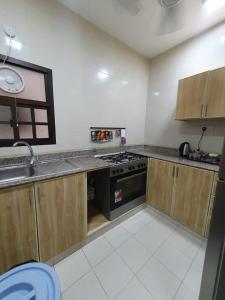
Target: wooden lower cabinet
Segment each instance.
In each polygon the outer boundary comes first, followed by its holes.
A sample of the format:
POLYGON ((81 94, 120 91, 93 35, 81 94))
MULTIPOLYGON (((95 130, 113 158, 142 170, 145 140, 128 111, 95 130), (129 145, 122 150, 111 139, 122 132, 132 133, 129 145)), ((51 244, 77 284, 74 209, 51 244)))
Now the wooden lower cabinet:
POLYGON ((178 168, 177 175, 175 183, 175 197, 173 213, 173 217, 178 221, 189 228, 201 235, 205 235, 205 227, 208 211, 212 186, 213 182, 214 172, 209 171, 191 167, 187 166, 180 165, 176 167, 178 168))
POLYGON ((86 237, 87 231, 87 192, 86 173, 82 173, 56 179, 40 182, 35 184, 35 188, 37 205, 37 214, 38 228, 39 244, 40 260, 44 262, 48 261, 58 255, 80 242, 86 237))
POLYGON ((218 179, 219 181, 218 173, 215 173, 214 178, 213 186, 210 199, 209 207, 207 216, 205 232, 205 237, 208 237, 210 226, 212 215, 212 214, 215 198, 217 183, 218 179))
POLYGON ((36 225, 35 205, 34 190, 33 185, 27 185, 18 187, 0 190, 0 273, 4 272, 15 265, 31 260, 38 260, 37 234, 36 225))
POLYGON ((152 207, 161 211, 162 212, 167 214, 185 226, 203 236, 205 236, 207 224, 210 212, 209 212, 214 176, 215 172, 206 170, 155 159, 149 159, 148 172, 147 201, 152 207))
POLYGON ((172 204, 173 198, 174 168, 175 165, 172 163, 156 159, 150 159, 148 163, 148 181, 147 198, 147 202, 153 207, 161 211, 166 214, 171 215, 172 204))

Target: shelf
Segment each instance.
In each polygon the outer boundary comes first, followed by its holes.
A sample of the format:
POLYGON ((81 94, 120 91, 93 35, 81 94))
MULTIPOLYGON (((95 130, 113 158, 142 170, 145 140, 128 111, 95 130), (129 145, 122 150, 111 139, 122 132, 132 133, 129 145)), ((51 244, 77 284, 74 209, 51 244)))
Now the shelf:
POLYGON ((124 127, 90 127, 91 131, 92 129, 107 130, 116 130, 127 129, 124 127))

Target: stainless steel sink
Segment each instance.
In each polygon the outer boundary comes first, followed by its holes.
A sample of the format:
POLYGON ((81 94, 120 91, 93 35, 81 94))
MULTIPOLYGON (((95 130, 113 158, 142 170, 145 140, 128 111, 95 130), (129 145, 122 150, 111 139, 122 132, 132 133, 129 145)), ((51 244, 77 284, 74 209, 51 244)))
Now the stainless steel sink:
POLYGON ((0 168, 0 183, 11 181, 13 181, 27 178, 32 177, 35 173, 35 171, 33 167, 27 165, 23 165, 21 166, 12 166, 8 167, 0 168))

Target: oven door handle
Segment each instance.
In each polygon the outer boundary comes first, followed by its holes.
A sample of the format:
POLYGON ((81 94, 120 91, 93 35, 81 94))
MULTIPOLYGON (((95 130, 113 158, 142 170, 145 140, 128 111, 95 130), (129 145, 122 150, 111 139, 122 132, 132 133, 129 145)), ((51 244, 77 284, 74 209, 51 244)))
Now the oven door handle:
POLYGON ((127 180, 130 179, 137 177, 141 175, 143 175, 147 174, 147 171, 143 172, 136 174, 126 177, 116 180, 117 183, 119 183, 127 180))

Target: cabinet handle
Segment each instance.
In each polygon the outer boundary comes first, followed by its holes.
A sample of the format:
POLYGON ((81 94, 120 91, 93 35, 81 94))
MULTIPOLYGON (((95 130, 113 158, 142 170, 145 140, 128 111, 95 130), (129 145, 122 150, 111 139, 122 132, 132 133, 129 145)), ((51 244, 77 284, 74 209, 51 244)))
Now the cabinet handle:
POLYGON ((173 166, 172 177, 176 176, 175 175, 175 166, 173 166))
POLYGON ((201 117, 205 116, 204 115, 204 104, 201 104, 201 117))
POLYGON ((30 207, 32 207, 32 201, 33 197, 32 192, 33 191, 29 190, 29 197, 30 207))
POLYGON ((179 177, 179 167, 177 167, 176 170, 176 177, 179 177))
POLYGON ((205 107, 205 115, 204 115, 206 118, 208 111, 208 104, 206 104, 205 107))

